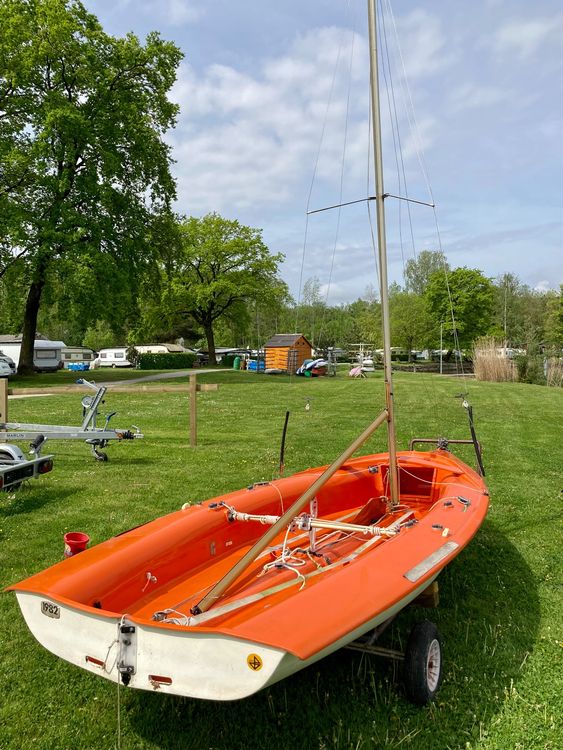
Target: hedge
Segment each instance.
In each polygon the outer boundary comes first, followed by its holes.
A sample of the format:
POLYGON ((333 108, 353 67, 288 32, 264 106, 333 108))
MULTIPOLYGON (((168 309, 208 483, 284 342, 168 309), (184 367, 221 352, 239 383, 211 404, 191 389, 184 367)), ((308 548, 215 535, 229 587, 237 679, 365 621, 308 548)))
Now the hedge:
POLYGON ((185 352, 179 353, 147 353, 138 355, 137 367, 142 370, 149 370, 184 369, 193 367, 197 359, 195 353, 185 352))

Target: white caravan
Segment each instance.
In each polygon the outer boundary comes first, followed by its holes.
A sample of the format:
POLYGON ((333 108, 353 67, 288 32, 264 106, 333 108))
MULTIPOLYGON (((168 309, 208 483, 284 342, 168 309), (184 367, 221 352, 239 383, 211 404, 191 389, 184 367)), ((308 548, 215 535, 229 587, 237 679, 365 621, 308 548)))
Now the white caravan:
POLYGON ((95 358, 95 354, 92 349, 85 347, 65 347, 62 351, 62 360, 65 369, 69 369, 69 365, 90 365, 95 358))
MULTIPOLYGON (((53 341, 46 339, 36 339, 34 342, 34 352, 33 363, 35 370, 42 372, 55 371, 62 367, 62 349, 66 347, 64 341, 53 341)), ((0 337, 0 348, 4 354, 12 358, 15 362, 17 366, 19 364, 22 340, 21 335, 17 336, 13 335, 4 335, 0 337)))
POLYGON ((94 361, 98 367, 130 367, 134 364, 127 359, 127 347, 117 347, 115 348, 108 348, 100 350, 97 357, 94 361))

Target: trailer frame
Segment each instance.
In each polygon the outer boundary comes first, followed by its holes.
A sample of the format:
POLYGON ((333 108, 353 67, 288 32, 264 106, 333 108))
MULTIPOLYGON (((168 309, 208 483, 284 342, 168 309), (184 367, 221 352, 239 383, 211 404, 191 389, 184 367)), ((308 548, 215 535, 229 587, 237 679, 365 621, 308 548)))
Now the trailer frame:
POLYGON ((132 425, 130 429, 114 429, 109 427, 110 420, 118 412, 112 412, 105 416, 105 423, 103 427, 97 427, 98 409, 104 401, 104 397, 107 391, 107 387, 79 378, 77 384, 92 388, 95 392, 93 396, 87 395, 82 398, 83 418, 82 424, 77 426, 8 422, 0 422, 0 443, 34 440, 40 435, 50 440, 82 440, 90 446, 93 457, 99 461, 108 461, 107 454, 101 450, 107 446, 109 442, 143 438, 144 436, 136 425, 132 425))

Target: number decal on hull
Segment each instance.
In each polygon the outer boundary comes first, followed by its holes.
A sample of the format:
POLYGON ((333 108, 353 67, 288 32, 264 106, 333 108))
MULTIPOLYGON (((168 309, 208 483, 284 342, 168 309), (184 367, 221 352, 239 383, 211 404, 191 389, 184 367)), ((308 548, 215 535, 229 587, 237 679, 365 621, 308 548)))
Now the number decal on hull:
POLYGON ((57 605, 47 601, 41 601, 41 610, 42 614, 52 618, 59 619, 60 617, 60 607, 57 605))

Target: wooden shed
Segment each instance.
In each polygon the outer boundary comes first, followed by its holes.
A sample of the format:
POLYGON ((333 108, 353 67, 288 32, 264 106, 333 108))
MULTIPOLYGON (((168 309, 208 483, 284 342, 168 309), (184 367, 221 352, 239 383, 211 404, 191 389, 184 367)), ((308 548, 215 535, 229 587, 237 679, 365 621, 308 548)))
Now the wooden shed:
POLYGON ((312 346, 308 340, 300 333, 294 334, 276 334, 264 345, 265 355, 265 365, 266 369, 279 369, 294 373, 303 363, 305 359, 312 359, 312 346))

